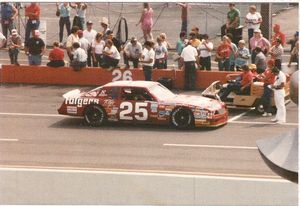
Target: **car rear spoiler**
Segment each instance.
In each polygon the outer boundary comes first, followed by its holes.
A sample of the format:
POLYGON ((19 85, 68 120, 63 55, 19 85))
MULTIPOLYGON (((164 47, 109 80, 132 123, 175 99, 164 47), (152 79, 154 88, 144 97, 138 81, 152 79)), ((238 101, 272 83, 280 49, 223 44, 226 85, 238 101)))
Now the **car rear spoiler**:
POLYGON ((201 93, 202 96, 214 99, 220 100, 220 99, 219 95, 218 95, 222 87, 221 83, 219 82, 221 81, 216 81, 214 82, 201 93))
POLYGON ((79 89, 76 89, 72 90, 64 94, 63 95, 64 98, 66 99, 79 97, 79 96, 81 92, 79 89))

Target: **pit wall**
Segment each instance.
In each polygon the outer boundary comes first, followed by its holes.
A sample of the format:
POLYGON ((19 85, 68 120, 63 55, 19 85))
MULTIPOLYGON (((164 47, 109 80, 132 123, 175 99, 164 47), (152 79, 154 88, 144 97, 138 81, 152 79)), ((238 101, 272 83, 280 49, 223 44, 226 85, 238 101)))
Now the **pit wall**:
MULTIPOLYGON (((54 68, 43 66, 25 66, 3 65, 0 71, 0 83, 12 83, 35 84, 58 85, 67 85, 90 86, 96 86, 103 85, 112 81, 123 80, 144 80, 143 69, 131 69, 127 70, 123 69, 114 69, 110 71, 100 68, 84 68, 80 71, 75 71, 71 68, 67 67, 54 68)), ((196 75, 196 89, 204 89, 209 86, 213 82, 218 80, 225 84, 226 80, 226 75, 233 72, 217 71, 205 71, 197 70, 196 75)), ((161 77, 172 78, 172 83, 174 89, 183 89, 184 85, 184 70, 163 69, 165 70, 153 70, 153 81, 157 81, 161 77)))

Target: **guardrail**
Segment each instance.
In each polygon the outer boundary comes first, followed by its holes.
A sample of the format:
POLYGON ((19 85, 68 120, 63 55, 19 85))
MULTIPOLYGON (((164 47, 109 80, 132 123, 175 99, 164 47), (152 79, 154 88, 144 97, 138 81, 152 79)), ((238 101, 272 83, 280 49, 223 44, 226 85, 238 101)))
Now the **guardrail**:
MULTIPOLYGON (((6 65, 2 65, 2 69, 0 69, 0 83, 12 83, 35 84, 58 85, 67 85, 90 86, 96 86, 103 85, 111 81, 126 80, 144 80, 144 75, 141 68, 133 69, 121 69, 117 68, 110 71, 100 68, 84 68, 79 71, 75 71, 71 68, 67 67, 53 68, 45 66, 24 66, 6 65)), ((226 75, 233 72, 217 71, 205 71, 197 70, 196 75, 196 89, 203 89, 209 86, 213 81, 219 80, 224 84, 226 81, 226 75)), ((184 85, 184 70, 168 69, 163 69, 161 70, 153 70, 153 81, 157 81, 161 77, 171 78, 172 80, 173 88, 178 89, 183 89, 184 85)))

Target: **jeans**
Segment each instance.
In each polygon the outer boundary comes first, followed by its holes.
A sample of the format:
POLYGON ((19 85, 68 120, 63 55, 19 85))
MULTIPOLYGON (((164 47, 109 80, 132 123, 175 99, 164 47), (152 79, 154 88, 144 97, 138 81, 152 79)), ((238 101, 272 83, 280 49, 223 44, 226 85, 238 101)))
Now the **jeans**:
POLYGON ((13 49, 9 49, 9 55, 11 63, 12 64, 19 64, 18 61, 18 59, 19 49, 15 48, 13 49))
POLYGON ((208 70, 211 70, 211 57, 209 56, 207 57, 200 57, 200 60, 201 70, 206 70, 204 69, 208 70))
POLYGON ((241 86, 240 82, 237 82, 233 83, 229 83, 227 87, 228 88, 225 88, 222 92, 221 90, 220 97, 223 102, 224 101, 225 101, 228 95, 233 91, 240 91, 241 86))
POLYGON ((187 20, 183 20, 181 26, 181 31, 184 31, 187 35, 188 28, 187 30, 188 25, 188 21, 187 20))
POLYGON ((36 55, 29 54, 28 58, 29 62, 29 65, 41 65, 41 61, 42 57, 40 54, 36 55))
POLYGON ((76 60, 72 60, 70 64, 70 65, 74 70, 75 71, 79 71, 83 68, 86 67, 87 62, 80 62, 76 60))
POLYGON ((2 19, 1 21, 2 31, 3 34, 6 38, 7 40, 8 36, 8 30, 11 34, 11 30, 14 29, 14 25, 13 21, 9 19, 9 20, 2 19))
POLYGON ((185 77, 184 88, 186 90, 191 90, 195 89, 196 72, 195 62, 193 61, 187 61, 189 62, 184 62, 185 68, 185 74, 184 79, 185 77))
POLYGON ((275 59, 275 67, 277 67, 280 71, 281 69, 281 59, 275 59))
POLYGON ((148 66, 144 65, 143 68, 144 78, 145 76, 145 81, 151 81, 152 79, 152 66, 148 66))
POLYGON ((118 65, 119 61, 118 59, 115 59, 109 56, 105 55, 103 57, 103 66, 101 67, 106 68, 112 67, 114 68, 118 65))
POLYGON ((230 60, 228 59, 224 59, 226 60, 219 60, 218 65, 219 71, 225 71, 223 70, 227 71, 230 71, 230 60))
POLYGON ((263 94, 261 98, 261 103, 263 106, 265 112, 270 113, 271 113, 271 99, 273 92, 274 91, 267 86, 269 85, 264 85, 264 90, 263 94))
POLYGON ((63 40, 64 25, 65 27, 66 25, 66 28, 68 36, 69 36, 71 32, 70 29, 71 26, 70 17, 60 17, 59 22, 59 41, 62 42, 63 40))
POLYGON ((92 48, 90 47, 87 51, 87 66, 90 67, 91 67, 91 66, 93 62, 93 67, 95 67, 95 65, 93 61, 92 60, 92 48))
POLYGON ((155 68, 160 69, 164 69, 165 61, 165 59, 163 58, 159 59, 155 59, 154 69, 155 68))
POLYGON ((103 62, 103 55, 101 54, 95 54, 95 58, 96 58, 94 63, 93 64, 94 67, 101 67, 101 66, 103 62))
POLYGON ((65 62, 62 60, 59 60, 55 61, 51 61, 47 63, 47 66, 50 67, 56 67, 54 68, 58 67, 62 67, 65 66, 65 62))
POLYGON ((131 67, 129 65, 129 61, 132 61, 133 63, 134 68, 138 68, 139 59, 137 58, 131 58, 133 57, 128 58, 126 54, 125 55, 125 51, 123 56, 124 58, 124 62, 127 68, 131 67))
POLYGON ((25 43, 29 40, 31 32, 34 30, 38 30, 39 28, 40 21, 38 20, 30 20, 30 18, 27 22, 26 26, 25 39, 25 43))
POLYGON ((248 37, 249 47, 248 47, 250 51, 251 46, 250 48, 250 40, 253 36, 254 32, 254 29, 248 29, 248 37))

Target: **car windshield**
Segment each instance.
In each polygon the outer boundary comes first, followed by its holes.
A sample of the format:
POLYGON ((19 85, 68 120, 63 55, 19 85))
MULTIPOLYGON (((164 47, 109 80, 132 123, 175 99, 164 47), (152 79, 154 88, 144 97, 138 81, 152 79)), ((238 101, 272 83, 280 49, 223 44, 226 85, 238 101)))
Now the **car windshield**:
POLYGON ((176 95, 173 93, 168 89, 162 85, 158 84, 156 85, 154 85, 149 88, 150 93, 160 100, 163 100, 172 98, 176 95))

